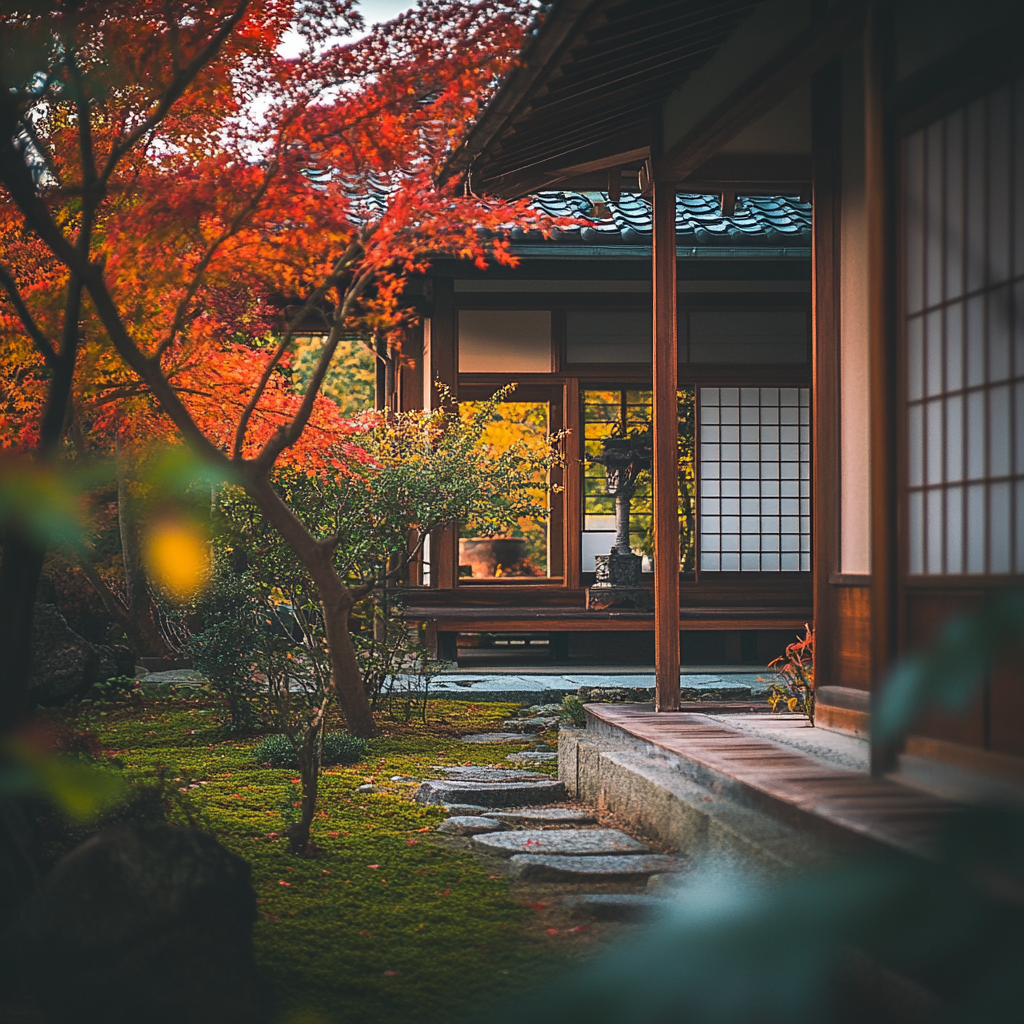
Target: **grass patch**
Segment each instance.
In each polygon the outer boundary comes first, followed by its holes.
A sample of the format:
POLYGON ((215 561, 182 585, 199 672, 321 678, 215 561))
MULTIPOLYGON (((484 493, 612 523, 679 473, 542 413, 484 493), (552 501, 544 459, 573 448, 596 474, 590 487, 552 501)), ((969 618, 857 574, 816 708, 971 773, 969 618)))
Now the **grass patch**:
POLYGON ((298 791, 293 770, 263 768, 252 754, 259 740, 224 740, 216 705, 205 699, 177 698, 135 706, 112 704, 80 712, 67 722, 98 733, 106 760, 133 782, 164 775, 188 794, 206 828, 251 864, 261 913, 255 932, 257 956, 272 985, 281 1024, 332 1024, 336 1022, 424 1022, 456 1019, 484 1001, 498 1000, 564 963, 563 954, 521 928, 529 912, 509 896, 507 879, 491 877, 472 856, 443 847, 432 838, 444 812, 409 801, 414 784, 390 784, 390 776, 436 777, 436 765, 509 765, 504 756, 530 744, 465 744, 459 735, 497 728, 519 705, 431 700, 425 725, 382 719, 384 735, 370 742, 366 756, 358 764, 325 769, 312 836, 323 855, 311 861, 291 856, 281 834, 296 810, 298 791), (373 795, 355 792, 366 781, 385 788, 373 795))

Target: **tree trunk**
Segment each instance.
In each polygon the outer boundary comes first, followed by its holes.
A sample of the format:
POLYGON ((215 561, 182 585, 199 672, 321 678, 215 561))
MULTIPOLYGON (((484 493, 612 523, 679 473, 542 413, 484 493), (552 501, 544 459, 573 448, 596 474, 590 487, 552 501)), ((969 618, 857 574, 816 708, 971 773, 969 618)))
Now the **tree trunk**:
POLYGON ((138 527, 129 480, 123 466, 118 468, 118 518, 126 588, 126 613, 134 624, 134 631, 128 633, 130 640, 139 646, 137 655, 148 657, 167 657, 173 653, 159 629, 157 623, 156 608, 149 591, 147 578, 141 556, 138 527))
POLYGON ((0 674, 0 733, 13 731, 30 712, 29 689, 32 663, 32 626, 36 594, 44 559, 44 549, 15 528, 9 528, 3 539, 3 555, 0 564, 0 674))
POLYGON ((277 493, 267 478, 261 475, 252 475, 245 482, 246 491, 305 567, 317 588, 323 613, 334 687, 350 733, 366 739, 378 733, 364 688, 348 627, 353 600, 351 592, 341 579, 332 563, 331 549, 317 541, 277 493))
POLYGON ((291 853, 306 857, 315 856, 316 850, 310 839, 311 824, 315 813, 318 795, 319 760, 317 749, 323 725, 322 721, 314 727, 305 731, 302 737, 302 743, 297 752, 299 763, 299 771, 302 794, 301 800, 300 819, 289 827, 287 831, 291 853))

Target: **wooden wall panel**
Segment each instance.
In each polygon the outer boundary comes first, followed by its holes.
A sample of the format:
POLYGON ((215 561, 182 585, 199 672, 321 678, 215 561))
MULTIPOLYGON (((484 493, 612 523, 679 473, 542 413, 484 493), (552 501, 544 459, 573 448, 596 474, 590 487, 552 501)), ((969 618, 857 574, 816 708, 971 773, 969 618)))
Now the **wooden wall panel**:
MULTIPOLYGON (((983 606, 984 596, 981 592, 921 592, 909 591, 906 596, 905 628, 906 648, 912 652, 926 647, 940 636, 947 623, 956 616, 979 610, 983 606)), ((936 711, 928 714, 914 732, 922 736, 980 747, 987 747, 987 692, 980 692, 969 707, 953 715, 936 711)))
POLYGON ((834 656, 832 678, 818 685, 840 685, 866 691, 871 690, 871 665, 870 588, 862 586, 840 586, 832 585, 831 589, 836 602, 836 643, 834 656))
POLYGON ((1018 646, 999 660, 992 671, 989 694, 989 734, 990 748, 993 752, 1024 757, 1024 646, 1018 646))

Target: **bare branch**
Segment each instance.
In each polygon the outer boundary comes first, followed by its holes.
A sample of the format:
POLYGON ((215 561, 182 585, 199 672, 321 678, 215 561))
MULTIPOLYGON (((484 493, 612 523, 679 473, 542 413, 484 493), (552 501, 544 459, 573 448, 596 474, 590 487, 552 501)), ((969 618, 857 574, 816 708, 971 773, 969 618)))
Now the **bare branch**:
POLYGON ((266 193, 271 181, 280 167, 274 162, 256 191, 217 238, 211 243, 197 265, 185 294, 178 306, 167 337, 161 342, 156 351, 155 358, 159 360, 171 345, 182 328, 188 316, 188 307, 199 288, 206 270, 221 245, 236 234, 246 219, 255 209, 266 193))
POLYGON ((6 267, 0 265, 0 283, 8 295, 22 323, 49 368, 54 368, 57 358, 57 354, 52 343, 43 333, 36 323, 22 298, 16 283, 6 267))
POLYGON ((361 244, 354 240, 335 263, 331 273, 319 287, 314 290, 300 309, 287 324, 285 332, 271 360, 265 369, 250 400, 243 411, 237 427, 231 457, 235 460, 240 459, 249 423, 267 387, 275 369, 291 344, 295 328, 337 281, 337 277, 343 272, 358 252, 361 244))

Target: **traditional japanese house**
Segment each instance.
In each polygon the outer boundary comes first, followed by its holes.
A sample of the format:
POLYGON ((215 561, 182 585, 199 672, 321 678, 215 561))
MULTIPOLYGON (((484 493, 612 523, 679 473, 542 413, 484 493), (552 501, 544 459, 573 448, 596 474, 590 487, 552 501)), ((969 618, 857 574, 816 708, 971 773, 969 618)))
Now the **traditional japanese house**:
MULTIPOLYGON (((477 270, 465 261, 438 262, 425 283, 423 351, 414 353, 416 379, 402 380, 404 404, 437 403, 436 382, 443 383, 464 407, 513 382, 517 389, 501 407, 503 437, 536 437, 564 431, 565 467, 557 473, 547 522, 522 522, 518 540, 474 539, 472 526, 432 540, 422 590, 408 596, 408 615, 430 621, 443 656, 457 657, 456 641, 477 643, 481 634, 547 640, 553 658, 654 663, 653 612, 642 608, 587 609, 586 589, 594 583, 596 556, 607 554, 614 539, 614 510, 601 465, 588 461, 611 433, 635 434, 649 428, 652 412, 651 203, 633 191, 611 198, 606 191, 542 191, 535 201, 552 216, 578 216, 590 224, 546 240, 515 233, 513 249, 522 261, 516 269, 477 270)), ((676 411, 680 439, 677 477, 683 658, 690 664, 766 664, 811 617, 810 536, 810 206, 798 198, 745 197, 724 217, 717 197, 682 194, 676 207, 680 369, 676 411), (717 441, 696 446, 697 430, 717 441), (697 389, 705 398, 697 425, 697 389)), ((653 543, 650 474, 642 474, 632 503, 631 546, 644 557, 644 586, 653 587, 653 543)))
MULTIPOLYGON (((553 421, 573 426, 561 502, 550 527, 543 579, 507 582, 459 579, 456 536, 439 538, 429 600, 442 633, 506 626, 576 630, 656 630, 658 709, 678 707, 680 657, 692 629, 730 636, 727 657, 769 652, 765 638, 801 625, 814 605, 820 725, 867 734, 872 701, 894 659, 929 642, 950 618, 1024 582, 1024 23, 1024 4, 991 0, 890 0, 886 3, 711 0, 557 0, 448 170, 478 192, 515 196, 575 188, 590 199, 594 226, 542 250, 524 239, 522 270, 479 277, 438 269, 425 344, 427 370, 471 398, 513 378, 522 382, 517 400, 544 402, 553 421), (628 611, 601 620, 584 611, 582 597, 604 507, 592 506, 582 456, 589 426, 617 400, 624 416, 650 400, 655 445, 652 498, 654 615, 628 611), (634 191, 653 205, 651 265, 631 234, 634 191), (692 505, 680 506, 680 466, 692 458, 692 505), (808 210, 797 197, 814 200, 810 263, 802 224, 808 210), (743 233, 750 220, 765 225, 764 248, 743 233), (619 232, 616 246, 594 241, 612 228, 619 232), (697 227, 714 202, 722 218, 697 227), (810 309, 809 354, 802 324, 810 309)), ((901 752, 874 744, 876 770, 916 756, 1019 780, 1024 776, 1024 683, 1019 662, 999 664, 969 710, 923 722, 901 752)))

